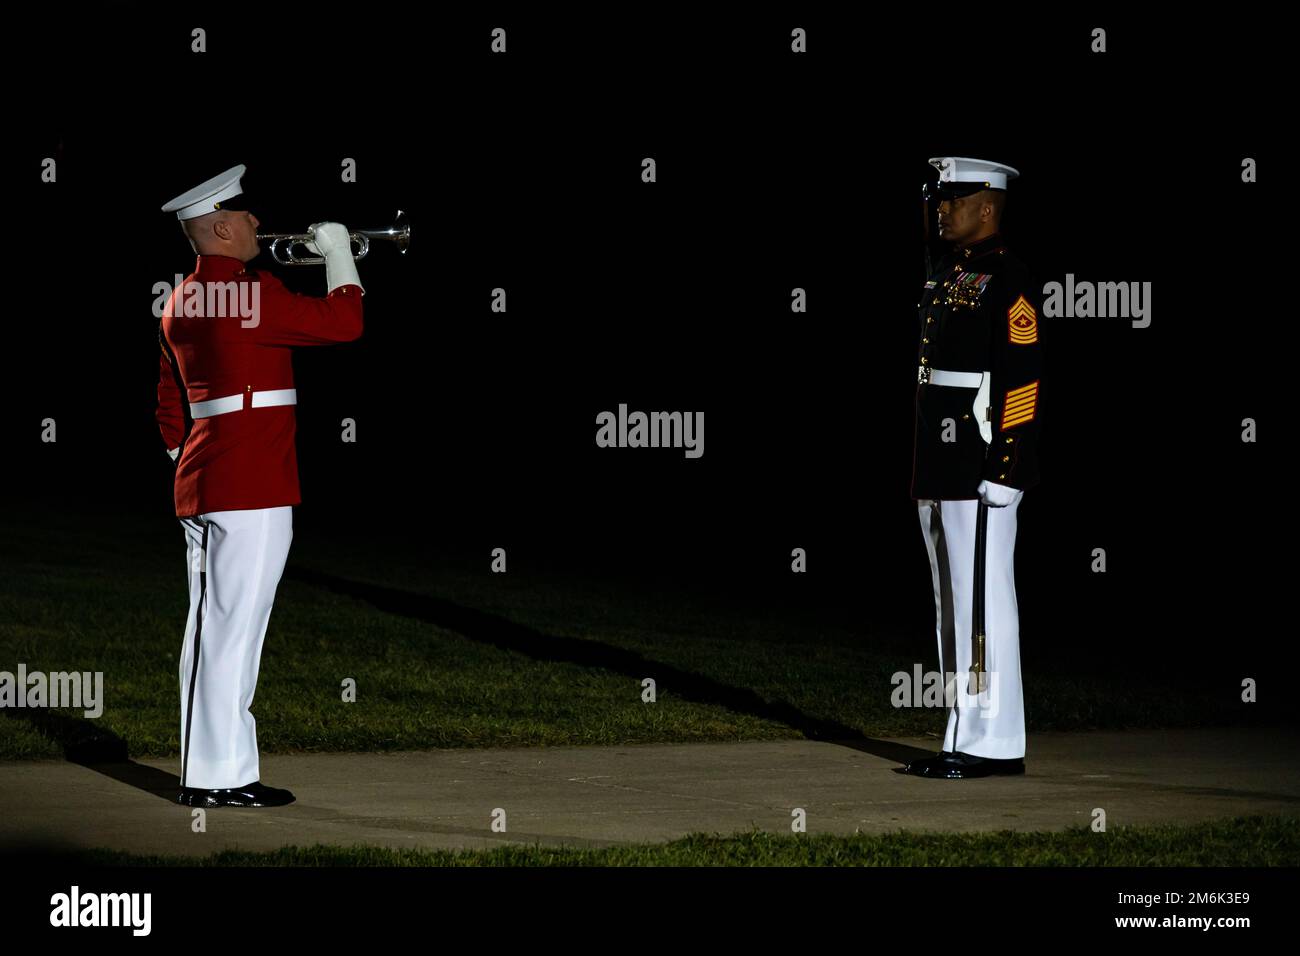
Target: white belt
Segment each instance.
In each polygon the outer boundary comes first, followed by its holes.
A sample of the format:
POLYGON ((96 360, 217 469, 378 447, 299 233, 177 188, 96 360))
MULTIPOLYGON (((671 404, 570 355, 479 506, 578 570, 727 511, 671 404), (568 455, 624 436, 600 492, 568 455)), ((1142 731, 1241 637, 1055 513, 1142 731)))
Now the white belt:
POLYGON ((954 387, 972 388, 977 390, 972 406, 972 410, 982 438, 986 444, 991 444, 992 438, 991 409, 989 401, 991 372, 964 372, 935 369, 923 365, 918 367, 918 383, 954 387))
MULTIPOLYGON (((190 404, 191 418, 198 419, 239 411, 243 409, 244 392, 190 404)), ((296 389, 267 390, 251 393, 251 408, 286 405, 296 405, 296 389)))
POLYGON ((985 374, 981 372, 966 372, 952 371, 930 368, 926 366, 918 366, 918 383, 923 384, 928 384, 944 386, 972 388, 980 388, 985 374))

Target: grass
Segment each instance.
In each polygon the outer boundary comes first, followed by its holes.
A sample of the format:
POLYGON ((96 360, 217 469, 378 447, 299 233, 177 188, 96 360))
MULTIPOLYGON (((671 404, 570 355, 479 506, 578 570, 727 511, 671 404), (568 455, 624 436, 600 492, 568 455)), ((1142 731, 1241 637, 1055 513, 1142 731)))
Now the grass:
MULTIPOLYGON (((828 733, 877 737, 942 733, 943 710, 891 707, 891 675, 935 656, 922 612, 917 634, 864 633, 802 610, 693 594, 686 589, 541 568, 496 575, 435 555, 356 547, 297 536, 268 630, 255 705, 260 749, 265 753, 777 739, 828 733), (642 702, 642 678, 657 680, 657 703, 642 702), (335 587, 338 578, 372 587, 369 597, 335 587), (357 684, 357 702, 343 703, 341 683, 350 678, 357 684)), ((5 711, 0 723, 0 760, 64 756, 69 737, 82 733, 120 738, 132 756, 174 756, 179 746, 178 657, 187 607, 183 536, 173 519, 106 518, 90 523, 65 514, 0 515, 0 670, 103 671, 106 702, 102 718, 86 722, 78 712, 5 711)), ((1208 699, 1197 688, 1114 677, 1025 671, 1027 726, 1032 731, 1218 724, 1241 720, 1244 709, 1230 692, 1208 699)))
POLYGON ((112 866, 169 867, 397 867, 782 866, 871 866, 1236 867, 1293 866, 1300 862, 1300 818, 1281 816, 1248 816, 1192 825, 1124 826, 1099 834, 1084 826, 1060 832, 1000 832, 971 834, 895 833, 879 835, 777 835, 758 831, 728 836, 695 834, 664 844, 635 844, 596 849, 514 845, 479 851, 433 851, 362 846, 292 846, 269 852, 222 851, 207 857, 154 856, 107 850, 72 851, 45 857, 49 862, 112 866))

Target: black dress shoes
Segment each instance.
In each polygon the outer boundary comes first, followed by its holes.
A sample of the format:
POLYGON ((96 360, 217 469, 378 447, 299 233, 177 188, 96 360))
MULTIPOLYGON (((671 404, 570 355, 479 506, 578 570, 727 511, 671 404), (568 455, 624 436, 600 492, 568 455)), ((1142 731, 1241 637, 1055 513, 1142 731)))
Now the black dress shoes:
POLYGON ((1002 759, 986 758, 959 752, 942 752, 936 755, 910 762, 901 772, 911 775, 940 779, 960 779, 1001 775, 1015 775, 1025 773, 1024 758, 1002 759))
POLYGON ((940 762, 945 758, 951 756, 951 752, 942 751, 937 754, 932 755, 909 762, 902 768, 897 771, 901 773, 915 775, 924 775, 927 769, 940 762))
POLYGON ((258 780, 250 784, 236 788, 222 789, 204 789, 181 787, 177 800, 180 804, 192 807, 211 808, 225 806, 248 807, 270 807, 283 806, 294 802, 295 798, 291 791, 264 786, 258 780))

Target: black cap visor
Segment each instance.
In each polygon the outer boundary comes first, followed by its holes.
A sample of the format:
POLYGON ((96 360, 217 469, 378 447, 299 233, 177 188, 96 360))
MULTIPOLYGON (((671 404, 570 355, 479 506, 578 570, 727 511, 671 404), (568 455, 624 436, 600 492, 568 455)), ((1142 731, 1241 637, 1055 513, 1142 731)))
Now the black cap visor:
POLYGON ((986 189, 995 189, 988 182, 928 182, 923 187, 923 195, 926 200, 931 201, 948 200, 968 196, 986 189))

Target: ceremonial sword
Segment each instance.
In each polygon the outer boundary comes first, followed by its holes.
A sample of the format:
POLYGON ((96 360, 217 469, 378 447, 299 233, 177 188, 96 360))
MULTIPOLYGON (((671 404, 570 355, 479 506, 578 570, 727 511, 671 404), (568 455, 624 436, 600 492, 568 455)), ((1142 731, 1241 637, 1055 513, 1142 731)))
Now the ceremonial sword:
POLYGON ((988 689, 988 679, 985 654, 985 574, 986 566, 988 505, 981 501, 977 508, 973 580, 971 665, 969 671, 968 694, 977 695, 988 689))
MULTIPOLYGON (((971 634, 972 645, 968 692, 974 696, 988 689, 988 677, 986 664, 985 579, 986 570, 988 505, 981 501, 977 508, 973 571, 972 621, 971 634)), ((975 399, 974 410, 982 439, 991 447, 992 443, 992 427, 989 400, 991 372, 985 370, 975 399)))

